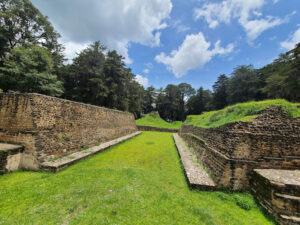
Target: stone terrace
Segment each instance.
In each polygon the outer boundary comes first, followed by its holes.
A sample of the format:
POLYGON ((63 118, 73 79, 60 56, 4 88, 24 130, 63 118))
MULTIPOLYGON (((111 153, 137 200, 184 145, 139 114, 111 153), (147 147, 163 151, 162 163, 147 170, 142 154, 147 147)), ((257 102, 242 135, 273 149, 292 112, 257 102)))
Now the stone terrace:
POLYGON ((195 188, 203 190, 213 190, 215 189, 215 185, 214 181, 210 178, 209 174, 203 169, 202 165, 198 162, 197 157, 187 146, 181 137, 177 134, 173 134, 173 137, 180 156, 187 180, 191 188, 195 188))
POLYGON ((268 212, 272 213, 281 224, 286 224, 293 225, 300 224, 300 170, 287 170, 265 169, 256 169, 253 173, 251 180, 251 189, 257 199, 260 203, 268 212))

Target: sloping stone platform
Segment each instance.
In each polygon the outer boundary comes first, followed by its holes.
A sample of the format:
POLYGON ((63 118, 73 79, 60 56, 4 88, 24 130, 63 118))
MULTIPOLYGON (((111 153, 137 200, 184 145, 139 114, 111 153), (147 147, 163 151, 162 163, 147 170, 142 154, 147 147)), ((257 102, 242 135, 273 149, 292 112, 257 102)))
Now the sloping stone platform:
POLYGON ((215 188, 215 184, 208 174, 203 168, 201 164, 197 161, 197 156, 189 150, 187 146, 181 137, 177 134, 173 134, 173 137, 180 156, 187 180, 191 188, 195 188, 203 190, 214 190, 215 188))
POLYGON ((254 169, 251 180, 251 188, 260 204, 268 211, 275 216, 276 219, 282 224, 286 224, 291 225, 300 224, 300 170, 288 170, 266 169, 254 169))
POLYGON ((124 136, 101 144, 98 146, 96 146, 65 156, 54 161, 52 161, 44 162, 40 165, 41 169, 48 171, 57 172, 73 164, 78 161, 102 151, 120 143, 132 138, 142 133, 140 132, 136 132, 129 135, 124 136))
POLYGON ((22 157, 21 157, 23 150, 24 152, 24 147, 19 145, 15 145, 4 143, 0 143, 0 175, 6 173, 6 172, 10 172, 18 170, 20 168, 22 161, 22 157))

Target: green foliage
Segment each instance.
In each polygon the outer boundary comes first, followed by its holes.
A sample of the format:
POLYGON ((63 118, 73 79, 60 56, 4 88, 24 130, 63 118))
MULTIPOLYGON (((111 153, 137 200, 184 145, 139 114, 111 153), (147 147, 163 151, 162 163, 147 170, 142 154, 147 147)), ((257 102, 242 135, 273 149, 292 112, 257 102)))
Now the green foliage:
POLYGON ((268 65, 261 69, 261 73, 266 77, 266 85, 262 89, 267 96, 271 98, 284 98, 288 100, 293 102, 300 101, 300 42, 294 49, 284 54, 281 54, 278 59, 274 60, 274 62, 268 65))
POLYGON ((143 115, 141 119, 136 120, 136 124, 138 125, 155 127, 166 128, 175 128, 173 129, 179 128, 182 124, 182 122, 181 121, 167 122, 160 117, 158 112, 151 112, 151 113, 143 115))
POLYGON ((155 88, 152 86, 148 87, 145 91, 144 96, 143 108, 144 106, 144 113, 146 114, 151 112, 154 111, 155 101, 157 96, 156 95, 155 88))
POLYGON ((213 108, 212 103, 213 99, 212 94, 210 90, 205 90, 201 87, 197 90, 197 94, 193 96, 190 97, 187 103, 187 108, 188 114, 201 114, 202 112, 211 110, 213 108))
POLYGON ((29 45, 25 47, 18 47, 13 49, 6 60, 4 62, 4 67, 0 67, 0 80, 1 88, 5 91, 28 92, 26 93, 33 92, 55 96, 60 96, 63 92, 62 85, 60 81, 58 81, 56 75, 52 74, 53 69, 53 65, 51 57, 49 53, 46 49, 42 47, 29 45))
POLYGON ((300 116, 300 109, 297 104, 294 104, 282 99, 275 100, 269 100, 256 102, 252 102, 242 103, 227 107, 221 110, 216 111, 206 112, 200 115, 189 115, 184 123, 186 125, 192 125, 207 128, 216 127, 221 126, 228 123, 238 121, 250 121, 256 118, 262 111, 268 107, 280 107, 286 112, 292 116, 297 117, 295 116, 300 116))
POLYGON ((130 69, 126 67, 123 61, 123 57, 115 51, 108 51, 106 54, 106 47, 102 45, 97 41, 79 53, 77 57, 73 59, 73 63, 63 67, 60 73, 60 77, 64 82, 64 86, 65 92, 63 97, 72 100, 106 107, 130 112, 134 114, 136 118, 140 117, 143 109, 144 88, 134 80, 134 74, 132 74, 130 69))
POLYGON ((214 82, 213 89, 213 100, 214 108, 218 110, 219 109, 221 109, 228 105, 227 98, 228 98, 227 96, 228 80, 229 80, 227 76, 225 74, 221 74, 223 75, 220 75, 215 83, 214 82))
POLYGON ((247 211, 238 206, 235 199, 242 198, 246 201, 253 202, 253 197, 247 193, 238 193, 191 191, 188 187, 181 167, 179 158, 171 134, 158 132, 144 132, 142 135, 80 162, 58 173, 32 172, 18 172, 0 176, 0 224, 129 224, 174 224, 229 225, 258 224, 262 225, 275 224, 261 212, 259 207, 252 205, 251 210, 247 211), (224 200, 220 199, 221 194, 224 200))
POLYGON ((42 15, 38 9, 34 7, 32 3, 28 0, 2 0, 0 4, 0 67, 3 62, 3 60, 7 57, 8 53, 12 51, 15 47, 22 46, 29 44, 38 45, 47 49, 51 54, 54 66, 55 71, 57 71, 58 67, 62 64, 63 60, 62 52, 64 47, 58 43, 58 39, 60 36, 54 29, 51 24, 46 17, 42 15))
POLYGON ((260 73, 256 70, 254 69, 252 65, 247 65, 249 66, 239 66, 233 71, 232 75, 228 81, 228 83, 226 89, 227 100, 229 104, 241 103, 242 102, 262 100, 263 96, 261 90, 264 84, 262 79, 260 77, 260 73))
POLYGON ((169 121, 174 121, 178 120, 182 121, 185 119, 187 111, 186 104, 186 100, 187 98, 195 93, 195 90, 189 84, 185 83, 182 83, 178 85, 169 84, 165 89, 162 89, 158 91, 159 93, 156 99, 156 108, 162 118, 169 121))
POLYGON ((242 194, 236 194, 234 197, 234 199, 237 205, 241 208, 248 211, 252 209, 253 208, 257 207, 255 202, 253 198, 249 198, 250 194, 248 194, 248 197, 246 193, 242 194))

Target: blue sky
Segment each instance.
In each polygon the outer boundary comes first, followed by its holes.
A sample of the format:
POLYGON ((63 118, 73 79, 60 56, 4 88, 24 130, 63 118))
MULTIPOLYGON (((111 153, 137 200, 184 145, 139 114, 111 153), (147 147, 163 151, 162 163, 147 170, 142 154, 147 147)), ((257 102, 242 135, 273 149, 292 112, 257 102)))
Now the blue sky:
POLYGON ((66 45, 66 56, 69 60, 89 44, 95 41, 99 40, 111 49, 115 49, 124 56, 127 64, 137 76, 137 80, 146 87, 152 85, 157 88, 164 87, 168 84, 178 84, 182 82, 190 83, 197 90, 200 86, 210 89, 220 74, 230 75, 234 68, 239 65, 253 64, 255 68, 259 68, 271 62, 280 54, 292 48, 296 43, 300 42, 300 0, 220 0, 216 1, 202 0, 67 0, 32 0, 33 4, 45 15, 47 15, 55 28, 62 36, 60 41, 66 45))

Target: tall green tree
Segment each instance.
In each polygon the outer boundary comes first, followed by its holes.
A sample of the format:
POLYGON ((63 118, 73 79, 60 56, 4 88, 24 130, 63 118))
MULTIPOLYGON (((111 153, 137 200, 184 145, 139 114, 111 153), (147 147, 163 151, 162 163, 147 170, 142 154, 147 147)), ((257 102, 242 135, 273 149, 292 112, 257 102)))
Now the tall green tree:
POLYGON ((288 52, 280 55, 278 59, 274 60, 274 62, 268 65, 261 69, 261 73, 266 77, 266 85, 261 90, 270 98, 284 98, 290 101, 300 101, 300 43, 298 43, 295 48, 288 52))
POLYGON ((215 109, 221 109, 228 105, 227 100, 227 93, 226 91, 228 83, 228 78, 225 74, 221 74, 217 79, 213 86, 213 104, 215 109))
POLYGON ((61 66, 63 62, 63 54, 62 56, 63 46, 57 42, 60 36, 54 29, 50 22, 48 21, 47 17, 43 16, 38 9, 34 7, 32 3, 28 0, 1 0, 0 3, 0 66, 11 50, 12 51, 15 47, 22 46, 29 44, 38 45, 47 49, 51 54, 53 65, 54 71, 58 72, 57 71, 59 66, 61 66))
POLYGON ((145 90, 144 90, 143 86, 142 86, 134 80, 131 80, 129 83, 129 109, 128 111, 132 113, 135 117, 135 118, 139 118, 142 116, 143 108, 143 103, 145 90))
POLYGON ((53 66, 52 59, 49 52, 45 48, 37 46, 29 46, 25 47, 18 47, 14 48, 3 63, 5 66, 0 68, 0 88, 4 90, 5 92, 10 91, 22 92, 23 93, 35 92, 48 95, 56 96, 60 96, 63 92, 62 82, 58 81, 57 76, 53 74, 53 66))
POLYGON ((184 121, 186 117, 187 110, 186 107, 186 103, 189 97, 195 94, 195 90, 190 84, 184 83, 180 83, 178 86, 180 93, 179 105, 178 114, 177 116, 178 120, 184 121))
POLYGON ((105 66, 104 71, 107 82, 107 86, 109 87, 108 96, 106 99, 105 105, 110 108, 114 108, 127 111, 129 106, 129 101, 128 97, 129 93, 129 82, 134 79, 134 75, 132 74, 130 69, 125 67, 124 58, 115 51, 108 51, 106 58, 105 66))
POLYGON ((104 52, 106 48, 99 43, 101 42, 95 42, 85 49, 80 52, 78 56, 73 59, 72 65, 64 67, 61 71, 60 77, 64 80, 64 84, 65 92, 64 97, 69 98, 67 99, 98 105, 103 105, 105 101, 109 91, 106 82, 106 78, 104 72, 105 60, 105 56, 104 52))
POLYGON ((197 91, 197 94, 191 97, 190 98, 187 103, 187 108, 188 114, 198 115, 206 111, 212 110, 213 108, 212 104, 213 100, 212 94, 210 90, 206 90, 202 88, 204 87, 200 87, 197 91))
POLYGON ((144 113, 146 114, 151 112, 154 111, 155 108, 156 94, 157 96, 155 88, 152 86, 148 87, 145 91, 144 96, 144 113))
POLYGON ((258 71, 254 69, 252 65, 241 65, 243 66, 238 66, 233 72, 228 82, 228 85, 226 90, 227 96, 227 100, 229 104, 232 104, 240 102, 244 102, 254 100, 259 100, 263 99, 263 94, 261 90, 261 87, 262 89, 264 83, 259 72, 258 71))

